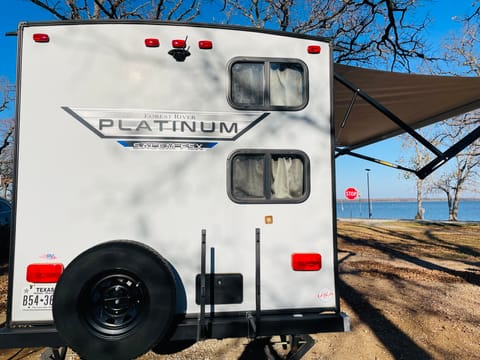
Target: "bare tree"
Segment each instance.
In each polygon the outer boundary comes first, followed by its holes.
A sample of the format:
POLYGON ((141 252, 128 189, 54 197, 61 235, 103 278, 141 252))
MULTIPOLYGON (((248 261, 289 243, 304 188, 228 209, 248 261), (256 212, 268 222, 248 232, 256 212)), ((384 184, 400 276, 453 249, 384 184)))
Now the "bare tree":
POLYGON ((430 21, 427 17, 420 20, 415 17, 417 7, 422 6, 422 0, 304 0, 300 1, 288 0, 223 0, 223 7, 216 8, 211 0, 204 0, 205 4, 198 0, 28 0, 34 4, 41 7, 59 19, 124 19, 128 18, 191 21, 199 15, 201 8, 211 13, 211 22, 225 22, 243 25, 248 24, 255 27, 268 28, 299 33, 316 35, 332 39, 335 50, 335 61, 343 63, 383 66, 392 69, 396 68, 410 71, 411 61, 418 60, 434 60, 428 55, 422 33, 430 21), (210 5, 207 10, 202 5, 210 5))
MULTIPOLYGON (((480 139, 477 139, 473 144, 450 160, 454 165, 446 169, 433 183, 433 187, 445 193, 447 199, 449 214, 449 220, 458 221, 458 210, 461 193, 466 190, 472 190, 476 189, 478 185, 476 180, 480 174, 480 139)), ((466 135, 472 130, 480 125, 480 111, 476 111, 445 121, 440 128, 436 136, 436 140, 443 145, 449 146, 455 143, 466 135)))
POLYGON ((463 23, 463 31, 459 34, 455 34, 450 38, 445 46, 447 51, 445 57, 447 64, 455 64, 457 69, 461 70, 453 73, 457 75, 460 71, 468 75, 480 76, 480 1, 474 1, 472 5, 472 13, 459 20, 463 23))
MULTIPOLYGON (((446 195, 450 220, 458 220, 458 211, 461 195, 465 190, 472 190, 477 187, 476 179, 478 178, 480 170, 480 139, 457 155, 443 169, 438 176, 433 175, 427 190, 438 191, 446 195)), ((447 70, 439 68, 438 72, 444 73, 480 76, 480 37, 478 36, 480 28, 480 0, 473 2, 472 13, 459 20, 463 22, 463 33, 450 37, 445 45, 446 51, 445 59, 448 66, 447 70)), ((431 138, 435 145, 449 147, 455 143, 480 125, 480 109, 458 117, 447 120, 432 128, 435 133, 431 138)), ((418 169, 427 162, 428 151, 422 148, 418 148, 418 144, 404 143, 408 147, 415 147, 413 158, 414 162, 413 167, 418 169)))
MULTIPOLYGON (((7 190, 12 181, 13 176, 14 160, 13 140, 14 128, 14 121, 11 117, 6 119, 0 119, 0 185, 2 189, 3 198, 7 196, 7 190)), ((14 86, 9 83, 8 80, 4 78, 0 78, 0 112, 4 111, 14 99, 14 86)))
MULTIPOLYGON (((476 181, 480 171, 480 138, 453 159, 454 165, 450 170, 445 172, 434 182, 434 186, 446 194, 449 210, 449 220, 458 220, 458 207, 462 191, 478 187, 476 181)), ((458 69, 454 73, 461 73, 480 76, 480 39, 479 35, 480 27, 480 1, 476 0, 472 5, 472 12, 463 18, 463 33, 453 36, 446 45, 447 53, 447 60, 458 69)), ((480 125, 480 109, 462 116, 446 121, 436 137, 441 143, 452 144, 472 130, 480 125)))
POLYGON ((14 99, 14 94, 15 90, 14 86, 10 84, 8 80, 6 78, 0 77, 0 112, 6 110, 10 102, 11 103, 14 99))
POLYGON ((263 28, 272 28, 299 33, 311 34, 331 38, 335 47, 335 61, 343 63, 370 65, 374 63, 377 67, 383 65, 391 69, 398 68, 410 71, 411 61, 415 59, 423 61, 437 59, 427 55, 426 43, 422 38, 422 32, 431 21, 427 18, 419 21, 415 20, 416 8, 421 5, 421 0, 342 0, 307 0, 303 1, 283 0, 224 0, 226 14, 230 22, 234 22, 236 17, 243 17, 253 26, 263 28))
POLYGON ((8 192, 13 181, 14 163, 14 141, 13 141, 15 125, 12 117, 7 119, 0 119, 0 130, 3 134, 2 136, 3 140, 0 144, 0 183, 2 195, 5 198, 7 198, 8 192))
POLYGON ((61 20, 100 19, 143 19, 164 20, 191 21, 200 14, 201 1, 199 0, 138 0, 36 0, 28 0, 32 3, 46 10, 57 18, 61 20))
MULTIPOLYGON (((411 169, 419 169, 431 160, 431 153, 425 149, 425 148, 409 135, 402 135, 402 147, 409 155, 406 157, 403 155, 399 162, 406 165, 404 166, 411 169), (410 149, 414 150, 411 152, 408 150, 410 149)), ((430 179, 420 179, 411 172, 403 171, 400 175, 405 179, 410 180, 414 179, 415 183, 417 204, 417 212, 414 219, 420 220, 424 220, 423 196, 425 185, 429 188, 430 179)), ((427 129, 416 130, 424 137, 427 137, 427 129)))

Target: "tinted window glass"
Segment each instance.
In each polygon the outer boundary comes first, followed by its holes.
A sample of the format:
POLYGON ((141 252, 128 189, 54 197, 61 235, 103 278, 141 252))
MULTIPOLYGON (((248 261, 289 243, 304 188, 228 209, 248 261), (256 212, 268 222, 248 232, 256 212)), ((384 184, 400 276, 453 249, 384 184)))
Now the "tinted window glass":
POLYGON ((233 159, 232 184, 232 193, 235 198, 242 199, 254 198, 255 199, 265 197, 264 190, 264 157, 256 155, 251 156, 247 155, 238 155, 233 159))
POLYGON ((233 102, 241 106, 244 105, 264 105, 264 63, 254 63, 240 62, 234 64, 231 69, 231 78, 232 86, 231 93, 233 102))

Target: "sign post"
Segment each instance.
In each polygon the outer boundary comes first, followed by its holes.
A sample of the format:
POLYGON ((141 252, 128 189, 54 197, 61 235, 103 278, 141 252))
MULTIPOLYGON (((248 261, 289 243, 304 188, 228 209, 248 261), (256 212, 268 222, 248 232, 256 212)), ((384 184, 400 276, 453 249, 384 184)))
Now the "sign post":
MULTIPOLYGON (((358 196, 359 193, 357 189, 353 187, 349 187, 344 190, 345 197, 346 199, 351 201, 355 200, 358 196)), ((354 204, 350 203, 350 217, 352 220, 353 216, 353 205, 354 204)))

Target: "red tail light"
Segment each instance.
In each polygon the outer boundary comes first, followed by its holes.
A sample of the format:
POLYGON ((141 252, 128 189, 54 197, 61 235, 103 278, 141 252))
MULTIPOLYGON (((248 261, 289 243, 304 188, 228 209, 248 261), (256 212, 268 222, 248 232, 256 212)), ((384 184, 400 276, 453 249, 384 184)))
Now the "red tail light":
POLYGON ((158 39, 156 38, 146 38, 144 42, 146 47, 159 47, 160 43, 158 39))
POLYGON ((40 33, 36 33, 34 34, 33 35, 33 40, 36 42, 44 43, 49 42, 49 36, 48 34, 40 33))
POLYGON ((307 52, 310 54, 320 54, 321 50, 321 47, 317 45, 311 45, 307 47, 307 52))
POLYGON ((175 48, 185 48, 186 46, 186 40, 172 40, 172 47, 175 48))
POLYGON ((321 261, 321 255, 317 253, 296 253, 291 255, 291 263, 293 271, 317 271, 321 269, 322 262, 321 261))
POLYGON ((212 49, 213 47, 213 42, 209 40, 202 40, 198 42, 200 50, 201 49, 212 49))
POLYGON ((56 283, 60 277, 62 273, 64 268, 63 264, 59 263, 41 263, 39 264, 31 264, 27 266, 27 270, 26 277, 27 281, 33 283, 56 283))

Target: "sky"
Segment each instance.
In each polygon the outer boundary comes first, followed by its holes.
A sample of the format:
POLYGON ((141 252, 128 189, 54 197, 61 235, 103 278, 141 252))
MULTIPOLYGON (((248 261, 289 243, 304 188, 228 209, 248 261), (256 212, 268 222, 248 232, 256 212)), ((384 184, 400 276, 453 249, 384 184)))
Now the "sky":
MULTIPOLYGON (((370 194, 371 198, 415 198, 415 181, 406 181, 398 170, 393 169, 363 160, 346 156, 342 156, 336 160, 336 193, 338 199, 345 199, 344 192, 347 187, 355 187, 363 198, 367 197, 367 173, 365 169, 369 169, 370 194)), ((20 21, 33 21, 56 20, 48 12, 24 0, 2 0, 3 9, 0 13, 0 76, 8 78, 11 83, 15 83, 16 55, 16 36, 4 36, 5 32, 15 32, 20 21)), ((461 16, 470 11, 472 0, 433 0, 428 2, 428 6, 424 7, 421 12, 430 15, 432 22, 424 34, 432 48, 440 48, 442 40, 451 33, 460 30, 461 26, 453 19, 457 16, 461 16)), ((394 138, 360 149, 362 154, 393 162, 398 162, 402 152, 400 139, 394 138)), ((13 106, 10 109, 0 114, 0 118, 11 117, 14 112, 13 106)))

